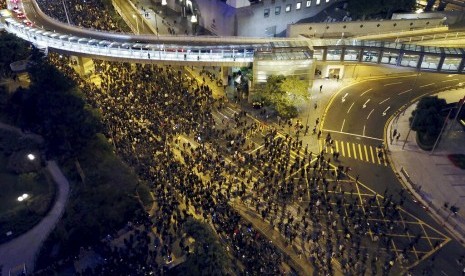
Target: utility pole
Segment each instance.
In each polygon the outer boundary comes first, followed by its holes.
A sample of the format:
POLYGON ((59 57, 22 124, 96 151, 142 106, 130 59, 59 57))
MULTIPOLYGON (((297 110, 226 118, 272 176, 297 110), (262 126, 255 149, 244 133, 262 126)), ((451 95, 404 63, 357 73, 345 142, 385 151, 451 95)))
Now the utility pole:
POLYGON ((448 114, 444 121, 443 125, 440 132, 430 153, 430 155, 432 155, 437 146, 438 143, 440 138, 441 138, 443 132, 448 121, 449 121, 449 117, 452 111, 452 109, 450 109, 448 114))

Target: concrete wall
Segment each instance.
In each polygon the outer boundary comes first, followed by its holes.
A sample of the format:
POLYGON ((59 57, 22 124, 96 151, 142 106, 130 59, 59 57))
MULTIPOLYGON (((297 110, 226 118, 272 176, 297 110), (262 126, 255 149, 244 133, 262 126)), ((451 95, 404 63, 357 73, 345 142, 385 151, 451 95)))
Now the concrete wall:
POLYGON ((372 34, 407 31, 413 29, 421 29, 439 26, 443 24, 443 18, 431 18, 429 19, 406 19, 374 21, 358 21, 348 22, 326 23, 309 23, 289 25, 287 29, 287 37, 297 37, 301 35, 305 35, 309 37, 335 37, 340 38, 344 32, 344 37, 372 34))
POLYGON ((236 9, 218 0, 195 0, 200 10, 199 24, 214 33, 221 36, 232 35, 254 37, 273 36, 286 30, 287 25, 305 18, 311 17, 341 0, 320 0, 320 4, 316 5, 316 0, 311 0, 311 7, 306 7, 307 0, 263 0, 261 3, 246 7, 236 9), (275 14, 276 6, 281 8, 279 16, 275 14), (289 3, 291 6, 291 11, 286 13, 285 9, 289 3), (265 10, 269 8, 269 16, 265 18, 265 10), (301 8, 296 10, 297 3, 301 3, 301 8))
POLYGON ((394 13, 391 18, 392 19, 418 19, 416 18, 422 19, 445 18, 446 18, 445 22, 447 25, 451 25, 462 22, 465 20, 465 12, 461 11, 444 11, 442 12, 427 12, 418 14, 416 13, 394 13))

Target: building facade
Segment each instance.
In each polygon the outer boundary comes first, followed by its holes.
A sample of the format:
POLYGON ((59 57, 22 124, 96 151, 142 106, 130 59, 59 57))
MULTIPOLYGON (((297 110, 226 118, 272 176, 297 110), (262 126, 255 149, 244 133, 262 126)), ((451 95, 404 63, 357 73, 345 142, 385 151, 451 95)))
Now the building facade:
POLYGON ((197 16, 198 24, 215 34, 221 36, 271 37, 278 36, 284 36, 288 24, 296 23, 300 20, 314 16, 323 10, 340 1, 341 0, 262 0, 253 2, 252 0, 229 0, 225 1, 217 0, 195 0, 194 7, 194 12, 197 16))

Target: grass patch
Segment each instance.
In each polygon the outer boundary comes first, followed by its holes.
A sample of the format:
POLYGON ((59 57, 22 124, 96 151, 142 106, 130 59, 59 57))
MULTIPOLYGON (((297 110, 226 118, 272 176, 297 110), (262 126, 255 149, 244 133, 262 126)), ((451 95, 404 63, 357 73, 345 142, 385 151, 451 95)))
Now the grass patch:
MULTIPOLYGON (((23 155, 30 150, 37 151, 33 146, 34 142, 30 141, 22 145, 25 149, 18 145, 21 140, 19 134, 3 130, 0 133, 0 235, 0 243, 7 241, 27 231, 40 221, 48 212, 53 202, 55 194, 55 185, 45 168, 40 165, 40 160, 31 161, 24 158, 24 162, 38 162, 35 168, 25 171, 18 167, 24 165, 18 162, 18 157, 23 155), (28 198, 22 202, 18 201, 18 197, 24 194, 28 194, 28 198), (11 231, 11 235, 5 234, 11 231), (13 163, 12 159, 16 159, 13 163)), ((25 168, 29 164, 24 164, 25 168)))

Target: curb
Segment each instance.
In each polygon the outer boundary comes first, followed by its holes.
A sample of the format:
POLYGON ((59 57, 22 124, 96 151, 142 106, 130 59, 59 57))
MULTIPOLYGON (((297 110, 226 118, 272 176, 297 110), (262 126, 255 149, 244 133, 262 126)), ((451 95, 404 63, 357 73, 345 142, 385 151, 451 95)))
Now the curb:
POLYGON ((417 191, 416 184, 413 183, 408 174, 406 170, 402 166, 399 170, 395 165, 389 150, 390 144, 388 140, 388 132, 392 127, 393 119, 400 115, 403 111, 404 112, 417 101, 419 97, 408 103, 403 106, 389 118, 385 126, 384 131, 384 138, 389 154, 386 154, 387 159, 388 157, 390 167, 403 187, 412 195, 413 199, 420 203, 425 211, 441 226, 445 227, 448 233, 456 239, 461 245, 465 246, 464 235, 458 232, 455 228, 458 224, 454 227, 447 221, 445 221, 443 217, 439 212, 442 209, 435 207, 431 201, 431 205, 425 200, 422 197, 417 191))

